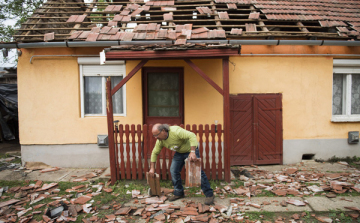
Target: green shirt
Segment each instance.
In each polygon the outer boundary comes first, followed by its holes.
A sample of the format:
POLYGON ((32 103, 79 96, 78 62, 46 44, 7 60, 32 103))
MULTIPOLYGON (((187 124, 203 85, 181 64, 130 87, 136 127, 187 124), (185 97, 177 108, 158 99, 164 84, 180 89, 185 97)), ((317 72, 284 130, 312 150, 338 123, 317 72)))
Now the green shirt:
POLYGON ((173 151, 175 151, 181 153, 187 153, 191 151, 191 147, 193 146, 197 147, 198 146, 198 142, 195 134, 182 128, 178 126, 170 126, 170 129, 168 133, 169 134, 167 139, 163 140, 157 140, 155 145, 152 151, 151 158, 151 162, 156 162, 158 154, 160 153, 163 147, 165 147, 173 151))

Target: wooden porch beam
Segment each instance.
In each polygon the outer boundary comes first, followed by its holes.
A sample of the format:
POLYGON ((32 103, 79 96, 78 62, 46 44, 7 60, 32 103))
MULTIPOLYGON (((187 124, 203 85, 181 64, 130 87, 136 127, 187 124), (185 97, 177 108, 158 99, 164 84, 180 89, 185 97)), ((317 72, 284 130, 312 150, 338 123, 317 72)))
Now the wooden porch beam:
POLYGON ((189 59, 184 59, 185 62, 192 68, 205 80, 212 86, 222 95, 224 95, 223 89, 222 89, 213 81, 197 66, 189 59))
POLYGON ((124 79, 111 90, 111 95, 114 95, 123 85, 127 83, 127 81, 133 77, 148 61, 149 60, 143 60, 130 72, 129 73, 124 79))
POLYGON ((224 160, 225 166, 224 170, 225 174, 225 181, 230 182, 230 129, 230 111, 229 80, 229 58, 227 57, 222 60, 223 76, 223 100, 224 110, 223 108, 224 116, 224 160))
POLYGON ((113 186, 117 179, 118 174, 117 171, 115 159, 115 155, 114 134, 113 113, 112 97, 111 92, 111 77, 107 78, 106 87, 106 95, 107 101, 106 105, 107 119, 108 131, 109 151, 110 166, 111 178, 111 186, 112 184, 113 186))

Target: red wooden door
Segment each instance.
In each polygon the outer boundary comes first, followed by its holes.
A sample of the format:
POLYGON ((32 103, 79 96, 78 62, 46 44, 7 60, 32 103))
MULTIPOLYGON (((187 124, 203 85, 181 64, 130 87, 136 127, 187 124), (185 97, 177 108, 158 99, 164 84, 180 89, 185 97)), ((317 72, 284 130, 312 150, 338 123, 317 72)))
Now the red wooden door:
POLYGON ((230 161, 231 165, 271 164, 282 164, 282 111, 281 94, 243 94, 230 97, 231 115, 231 159, 230 161))
POLYGON ((254 104, 254 118, 253 116, 254 124, 254 152, 255 150, 254 159, 254 164, 282 164, 282 111, 281 94, 270 94, 268 95, 255 95, 253 100, 254 104))
POLYGON ((177 125, 184 124, 183 107, 183 68, 166 68, 144 67, 142 75, 143 81, 143 110, 144 124, 149 124, 164 123, 172 125, 177 125))
POLYGON ((230 96, 230 112, 231 126, 230 135, 231 149, 230 153, 231 159, 230 165, 249 165, 253 164, 253 156, 252 147, 253 137, 251 129, 252 127, 252 95, 240 95, 236 96, 230 96))

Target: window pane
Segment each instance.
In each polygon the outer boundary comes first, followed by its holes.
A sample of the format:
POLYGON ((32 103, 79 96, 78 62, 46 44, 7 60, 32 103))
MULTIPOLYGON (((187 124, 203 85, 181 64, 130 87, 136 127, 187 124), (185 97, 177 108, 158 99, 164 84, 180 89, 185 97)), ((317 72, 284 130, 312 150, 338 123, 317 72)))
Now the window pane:
POLYGON ((85 96, 84 94, 85 100, 85 105, 84 103, 85 110, 85 114, 102 114, 102 84, 101 77, 84 77, 84 86, 85 96))
POLYGON ((333 115, 340 115, 342 114, 343 94, 343 75, 341 74, 334 74, 333 77, 333 104, 332 109, 333 115))
POLYGON ((179 73, 148 73, 148 115, 151 116, 174 117, 179 116, 179 73))
MULTIPOLYGON (((112 96, 113 104, 113 113, 116 114, 122 114, 123 112, 123 88, 121 88, 112 96)), ((122 76, 112 76, 111 79, 112 90, 123 78, 122 76)))
POLYGON ((359 97, 360 93, 360 75, 354 75, 353 73, 352 77, 351 102, 351 114, 360 114, 360 101, 359 97))

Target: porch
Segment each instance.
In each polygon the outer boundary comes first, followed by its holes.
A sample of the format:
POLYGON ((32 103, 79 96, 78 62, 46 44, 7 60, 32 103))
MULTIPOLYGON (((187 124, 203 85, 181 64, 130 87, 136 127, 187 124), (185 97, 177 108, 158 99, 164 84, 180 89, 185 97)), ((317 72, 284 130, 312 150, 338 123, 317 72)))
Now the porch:
MULTIPOLYGON (((218 179, 230 181, 230 128, 229 85, 229 55, 239 55, 239 48, 233 48, 192 50, 186 50, 181 52, 172 50, 166 51, 147 51, 143 52, 129 51, 112 51, 105 48, 105 56, 106 60, 142 60, 139 64, 133 68, 119 84, 112 88, 111 81, 109 77, 106 84, 107 100, 106 107, 107 113, 109 144, 109 150, 111 173, 111 183, 114 184, 116 180, 123 179, 143 179, 144 175, 149 169, 149 159, 155 140, 151 134, 152 125, 146 125, 145 120, 143 126, 139 125, 132 125, 118 126, 114 123, 112 97, 121 87, 143 68, 146 63, 150 60, 180 59, 185 61, 187 65, 197 73, 221 95, 223 99, 223 110, 224 124, 223 131, 221 125, 217 125, 217 132, 214 125, 191 125, 186 125, 185 128, 195 133, 198 136, 200 153, 202 157, 203 168, 210 179, 218 179), (215 59, 222 59, 222 71, 223 87, 221 88, 194 63, 191 59, 215 59)), ((156 164, 156 172, 160 174, 162 179, 172 179, 169 172, 172 155, 169 150, 163 149, 156 164)))

